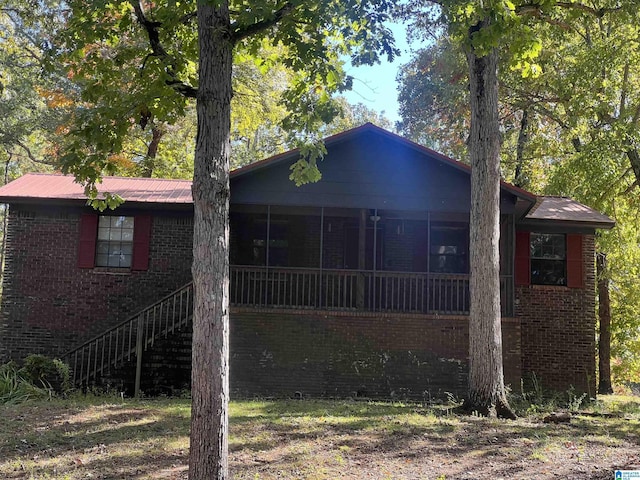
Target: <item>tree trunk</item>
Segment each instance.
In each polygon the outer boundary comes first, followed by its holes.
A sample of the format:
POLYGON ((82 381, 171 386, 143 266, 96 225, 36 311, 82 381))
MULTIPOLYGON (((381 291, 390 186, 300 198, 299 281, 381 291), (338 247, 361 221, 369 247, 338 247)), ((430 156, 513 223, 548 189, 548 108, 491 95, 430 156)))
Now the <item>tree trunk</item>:
POLYGON ((499 251, 500 137, 498 115, 498 85, 497 70, 498 54, 495 48, 483 56, 478 56, 471 46, 467 53, 470 77, 471 129, 469 144, 471 168, 470 259, 471 274, 470 285, 469 351, 469 392, 463 408, 468 411, 476 411, 483 415, 516 418, 507 401, 504 385, 503 370, 499 274, 499 251))
POLYGON ((528 132, 529 124, 528 119, 529 115, 529 111, 526 106, 523 110, 520 125, 520 129, 517 142, 516 155, 516 165, 514 179, 514 184, 521 188, 527 188, 528 182, 525 174, 524 173, 524 149, 528 141, 528 132))
POLYGON ((228 1, 215 2, 199 2, 197 12, 200 56, 199 61, 199 85, 197 99, 198 130, 197 134, 193 184, 194 216, 193 258, 194 304, 192 358, 192 400, 189 480, 219 480, 228 478, 229 322, 229 298, 228 294, 229 274, 229 230, 228 226, 229 194, 230 118, 232 58, 232 44, 229 33, 230 26, 228 1))
POLYGON ((609 292, 609 280, 608 276, 606 254, 600 253, 597 256, 597 280, 599 307, 598 311, 599 315, 599 341, 598 343, 599 373, 598 394, 613 394, 611 379, 610 361, 611 337, 611 333, 610 329, 611 321, 610 301, 609 292))
POLYGON ((151 178, 156 166, 155 162, 156 162, 157 153, 161 139, 163 138, 166 132, 162 127, 154 125, 152 127, 152 138, 147 148, 146 155, 142 163, 141 176, 144 177, 151 178))

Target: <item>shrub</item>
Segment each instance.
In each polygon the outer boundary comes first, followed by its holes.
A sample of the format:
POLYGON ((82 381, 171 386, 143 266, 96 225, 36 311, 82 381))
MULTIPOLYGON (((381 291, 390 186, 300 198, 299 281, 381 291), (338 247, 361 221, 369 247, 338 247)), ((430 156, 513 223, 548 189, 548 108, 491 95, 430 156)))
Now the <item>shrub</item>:
POLYGON ((34 385, 27 379, 23 375, 14 362, 11 362, 0 366, 0 404, 20 403, 33 398, 44 398, 50 395, 47 388, 41 388, 34 385))
POLYGON ((41 355, 30 355, 24 360, 24 364, 21 371, 26 379, 30 381, 33 385, 40 387, 49 388, 58 394, 63 394, 69 391, 70 387, 70 370, 68 365, 58 359, 54 359, 41 355))

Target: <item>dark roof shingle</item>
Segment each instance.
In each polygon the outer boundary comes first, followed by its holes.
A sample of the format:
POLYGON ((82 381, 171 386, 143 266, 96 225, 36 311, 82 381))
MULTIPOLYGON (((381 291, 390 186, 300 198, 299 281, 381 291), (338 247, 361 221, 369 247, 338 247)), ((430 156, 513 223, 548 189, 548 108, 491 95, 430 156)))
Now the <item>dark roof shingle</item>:
POLYGON ((607 216, 587 206, 567 197, 548 196, 538 197, 536 204, 526 216, 525 219, 535 221, 549 221, 594 224, 607 228, 611 228, 616 224, 613 220, 607 216))

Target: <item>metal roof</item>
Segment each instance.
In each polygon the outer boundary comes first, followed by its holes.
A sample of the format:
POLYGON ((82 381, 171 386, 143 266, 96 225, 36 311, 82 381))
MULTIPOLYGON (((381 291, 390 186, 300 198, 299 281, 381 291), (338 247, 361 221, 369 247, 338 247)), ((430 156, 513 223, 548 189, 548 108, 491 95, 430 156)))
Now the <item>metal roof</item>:
POLYGON ((545 196, 543 197, 538 197, 536 204, 524 218, 528 221, 549 221, 596 225, 602 228, 611 228, 615 225, 615 221, 603 214, 587 206, 567 197, 551 196, 545 196))
MULTIPOLYGON (((126 202, 176 204, 192 204, 191 181, 187 180, 144 178, 104 177, 102 183, 97 184, 98 191, 120 195, 126 202)), ((10 203, 26 199, 87 200, 83 186, 75 182, 74 176, 56 174, 29 173, 0 188, 0 202, 10 203)))

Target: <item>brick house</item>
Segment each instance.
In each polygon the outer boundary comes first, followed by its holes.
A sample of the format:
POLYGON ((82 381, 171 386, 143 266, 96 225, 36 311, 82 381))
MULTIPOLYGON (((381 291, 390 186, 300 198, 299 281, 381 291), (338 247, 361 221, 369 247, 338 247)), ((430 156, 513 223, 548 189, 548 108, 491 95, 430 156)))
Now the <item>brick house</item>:
MULTIPOLYGON (((418 398, 465 392, 467 378, 469 286, 468 241, 470 198, 470 167, 369 124, 326 139, 321 182, 297 187, 289 179, 290 165, 299 158, 295 150, 231 172, 230 224, 231 388, 236 395, 401 396, 418 398)), ((0 327, 0 362, 38 353, 64 357, 71 363, 77 383, 92 383, 101 377, 130 379, 130 372, 142 372, 136 380, 144 391, 158 391, 169 384, 188 383, 192 286, 190 276, 193 212, 189 181, 106 177, 100 190, 118 193, 127 201, 114 211, 98 212, 87 206, 81 187, 63 175, 28 174, 0 189, 0 201, 10 205, 0 327)), ((506 382, 516 389, 534 375, 543 388, 595 393, 595 300, 594 235, 597 228, 613 228, 613 220, 568 198, 537 196, 506 183, 501 184, 501 286, 503 349, 506 382)))

